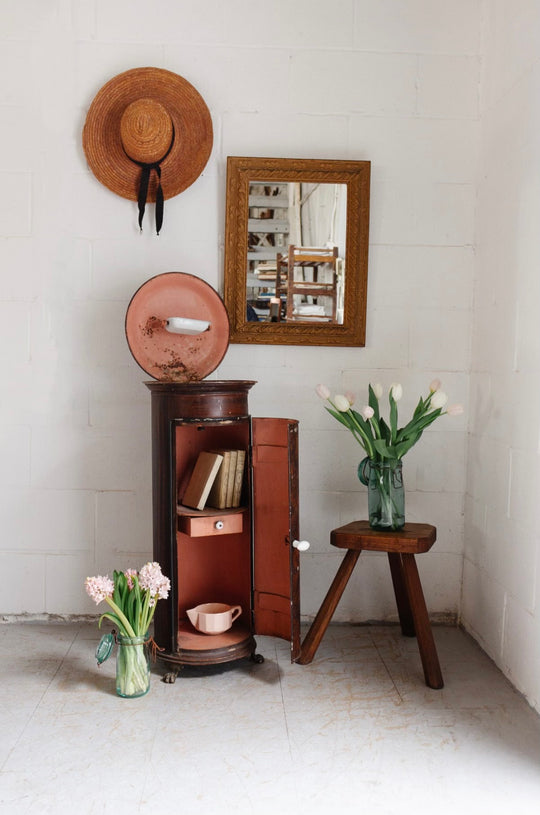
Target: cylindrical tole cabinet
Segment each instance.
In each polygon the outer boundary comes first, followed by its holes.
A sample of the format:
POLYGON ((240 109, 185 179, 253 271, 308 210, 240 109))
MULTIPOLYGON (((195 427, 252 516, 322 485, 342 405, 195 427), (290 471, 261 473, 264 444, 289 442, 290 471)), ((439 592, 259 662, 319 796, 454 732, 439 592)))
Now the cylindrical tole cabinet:
POLYGON ((248 393, 254 381, 204 381, 186 384, 147 382, 152 401, 153 509, 154 558, 171 580, 170 598, 157 604, 154 638, 161 651, 159 657, 171 666, 215 664, 255 655, 255 634, 273 635, 291 640, 291 659, 299 655, 299 553, 292 543, 298 536, 298 424, 296 420, 249 417, 248 393), (229 508, 206 507, 198 511, 181 503, 201 451, 244 451, 245 463, 238 506, 229 508), (226 632, 210 635, 195 630, 186 611, 206 602, 241 606, 242 612, 226 632))

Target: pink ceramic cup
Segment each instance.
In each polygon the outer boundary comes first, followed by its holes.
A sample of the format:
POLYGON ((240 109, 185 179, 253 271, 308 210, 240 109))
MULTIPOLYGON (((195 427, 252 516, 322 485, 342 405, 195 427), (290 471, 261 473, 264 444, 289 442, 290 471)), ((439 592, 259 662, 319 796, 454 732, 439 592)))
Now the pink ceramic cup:
POLYGON ((207 603, 188 610, 186 612, 191 622, 198 631, 207 634, 217 634, 222 633, 230 629, 235 619, 241 614, 242 610, 241 606, 232 606, 221 603, 207 603))

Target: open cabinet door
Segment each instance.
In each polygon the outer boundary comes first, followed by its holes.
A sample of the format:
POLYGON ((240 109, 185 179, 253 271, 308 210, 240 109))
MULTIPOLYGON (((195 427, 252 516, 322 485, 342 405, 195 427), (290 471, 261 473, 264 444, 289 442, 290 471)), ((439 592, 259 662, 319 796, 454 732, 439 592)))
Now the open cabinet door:
POLYGON ((292 662, 298 657, 300 652, 299 551, 291 545, 298 536, 299 516, 298 487, 298 422, 294 420, 267 418, 252 418, 253 523, 253 609, 255 634, 275 636, 290 640, 292 662))

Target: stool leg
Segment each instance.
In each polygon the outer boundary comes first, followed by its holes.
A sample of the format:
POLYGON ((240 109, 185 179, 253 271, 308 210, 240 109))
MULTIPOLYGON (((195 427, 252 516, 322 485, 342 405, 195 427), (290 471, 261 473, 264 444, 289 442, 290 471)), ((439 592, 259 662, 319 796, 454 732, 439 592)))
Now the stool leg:
POLYGON ((334 579, 320 608, 301 646, 301 653, 296 662, 303 665, 311 663, 329 624, 358 559, 361 551, 348 549, 342 561, 334 579))
POLYGON ((441 689, 444 685, 442 675, 425 602, 414 554, 404 553, 401 556, 402 560, 403 574, 415 627, 416 635, 424 672, 426 684, 433 689, 441 689))
POLYGON ((413 637, 416 635, 412 613, 404 578, 401 557, 400 553, 392 552, 388 552, 388 556, 392 579, 398 612, 402 633, 405 636, 413 637))

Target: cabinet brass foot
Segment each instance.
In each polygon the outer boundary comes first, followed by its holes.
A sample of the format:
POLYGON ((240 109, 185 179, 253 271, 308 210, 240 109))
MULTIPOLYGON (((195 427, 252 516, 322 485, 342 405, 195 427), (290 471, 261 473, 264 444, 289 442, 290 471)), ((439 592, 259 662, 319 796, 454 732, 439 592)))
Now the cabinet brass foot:
POLYGON ((250 657, 251 661, 257 664, 262 664, 264 661, 264 656, 260 654, 254 653, 252 653, 250 657))
POLYGON ((162 679, 163 682, 169 684, 174 684, 178 675, 179 671, 180 670, 174 670, 165 674, 162 679))

